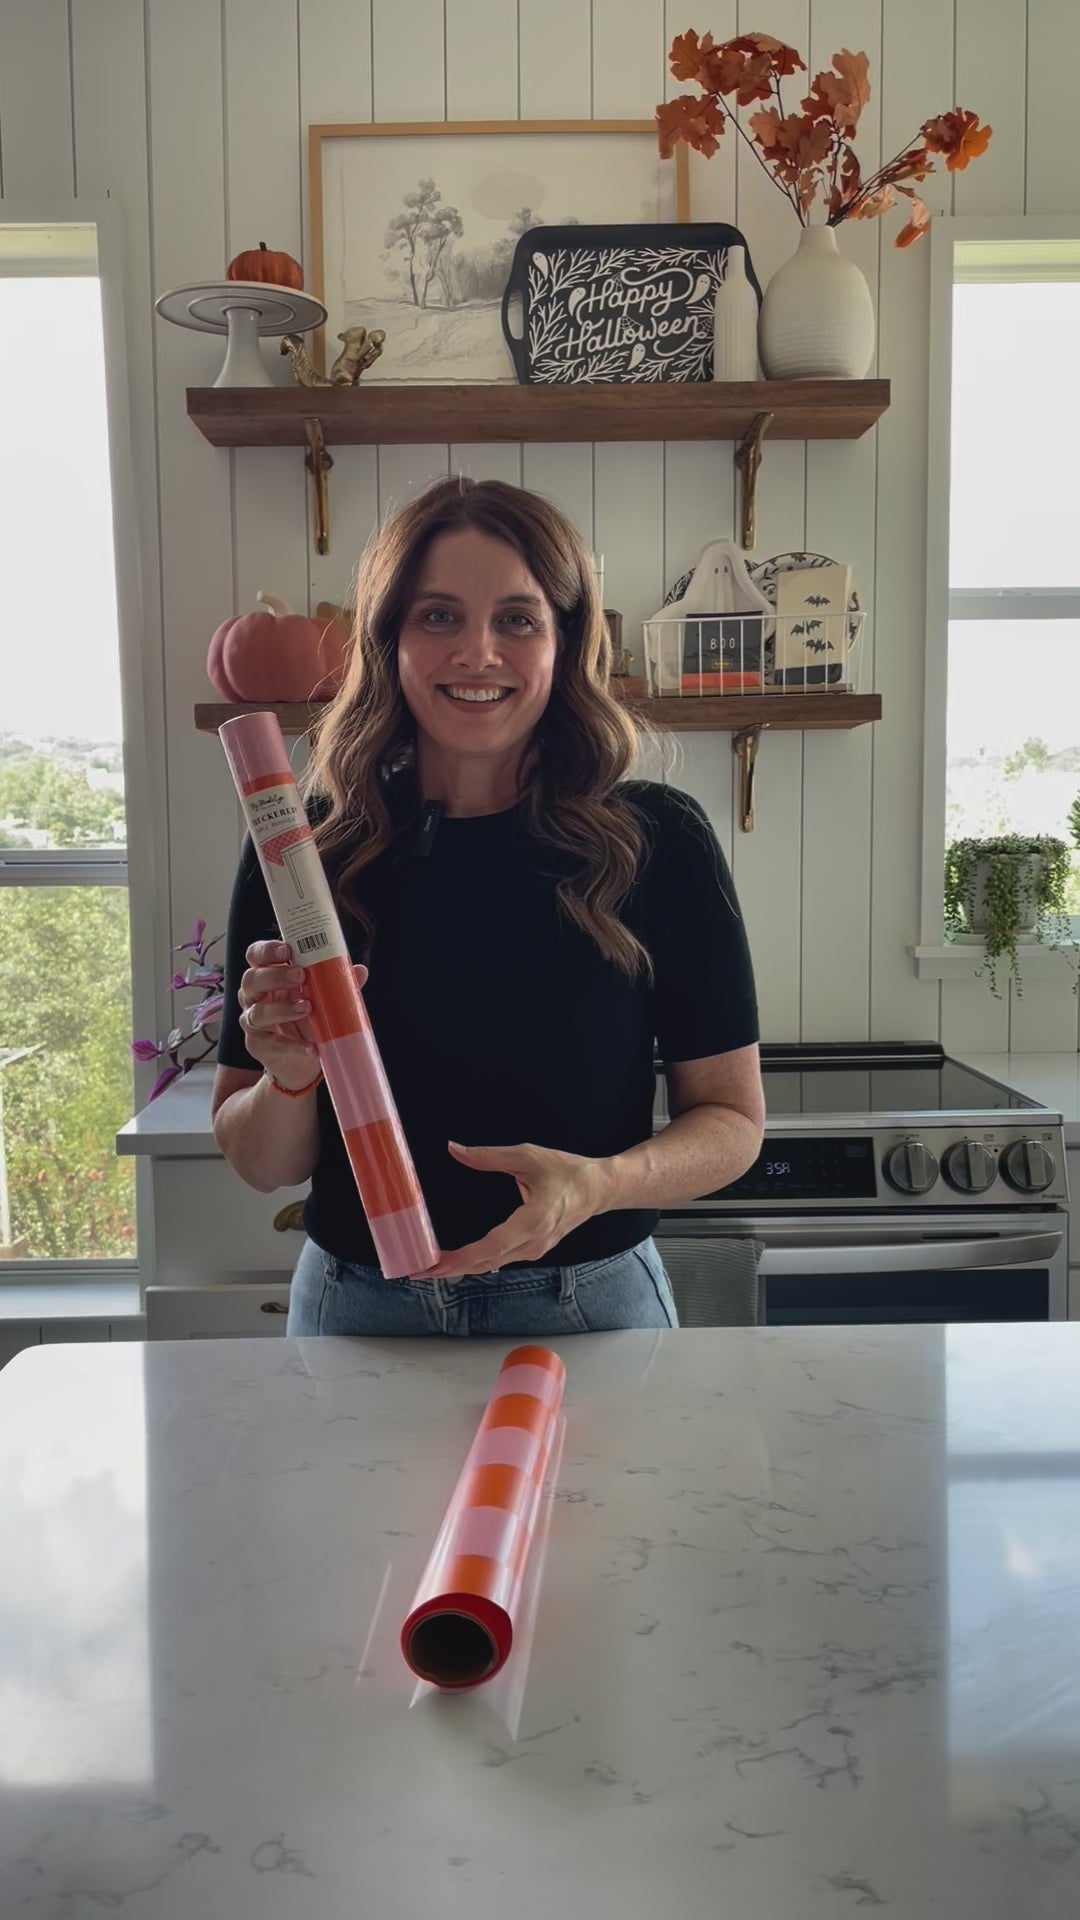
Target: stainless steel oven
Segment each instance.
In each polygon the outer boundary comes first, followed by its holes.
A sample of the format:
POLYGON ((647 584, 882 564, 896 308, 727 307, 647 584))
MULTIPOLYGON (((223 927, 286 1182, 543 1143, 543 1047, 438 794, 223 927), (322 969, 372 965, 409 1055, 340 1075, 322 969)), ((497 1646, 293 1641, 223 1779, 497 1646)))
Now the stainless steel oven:
POLYGON ((763 1322, 772 1325, 1034 1320, 1066 1318, 1068 1267, 1066 1224, 1061 1212, 1010 1214, 974 1219, 968 1214, 944 1214, 931 1221, 886 1214, 856 1220, 815 1215, 781 1217, 695 1213, 664 1215, 655 1240, 662 1255, 665 1237, 716 1239, 752 1238, 765 1246, 759 1266, 763 1322))
POLYGON ((939 1048, 764 1047, 763 1060, 768 1112, 764 1149, 754 1168, 731 1188, 663 1215, 656 1239, 662 1253, 664 1236, 721 1240, 750 1237, 761 1244, 762 1317, 767 1324, 833 1324, 1057 1319, 1068 1315, 1068 1201, 1062 1117, 946 1057, 939 1048))

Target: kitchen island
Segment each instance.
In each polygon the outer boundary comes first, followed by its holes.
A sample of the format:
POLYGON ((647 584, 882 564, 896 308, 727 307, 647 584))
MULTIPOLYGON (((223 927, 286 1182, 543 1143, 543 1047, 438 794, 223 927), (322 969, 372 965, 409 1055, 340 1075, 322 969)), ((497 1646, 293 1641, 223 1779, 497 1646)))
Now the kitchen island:
POLYGON ((553 1501, 534 1641, 513 1682, 457 1698, 420 1691, 401 1662, 396 1635, 506 1343, 243 1340, 36 1349, 0 1374, 0 1913, 25 1920, 87 1920, 113 1910, 145 1920, 398 1920, 680 1915, 797 1920, 880 1908, 894 1920, 1076 1920, 1080 1890, 1080 1329, 1037 1325, 627 1333, 565 1341, 567 1436, 553 1501))

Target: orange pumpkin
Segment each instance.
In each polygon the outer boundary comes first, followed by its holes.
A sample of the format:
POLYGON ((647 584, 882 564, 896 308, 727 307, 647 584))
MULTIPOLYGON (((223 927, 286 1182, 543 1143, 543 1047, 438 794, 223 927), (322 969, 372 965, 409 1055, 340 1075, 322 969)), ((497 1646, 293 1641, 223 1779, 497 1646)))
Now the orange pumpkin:
POLYGON ((227 279, 248 282, 264 282, 299 290, 303 288, 303 272, 299 262, 286 252, 269 250, 264 242, 260 242, 258 250, 248 250, 237 255, 227 266, 227 279))
POLYGON ((214 688, 224 700, 233 701, 238 698, 225 676, 223 664, 223 647, 226 634, 235 623, 236 616, 232 616, 217 628, 211 639, 206 662, 208 678, 214 688))
POLYGON ((351 636, 337 623, 294 614, 280 598, 260 591, 257 596, 261 609, 223 621, 211 639, 207 660, 207 673, 216 691, 229 702, 299 702, 330 699, 340 690, 351 636))

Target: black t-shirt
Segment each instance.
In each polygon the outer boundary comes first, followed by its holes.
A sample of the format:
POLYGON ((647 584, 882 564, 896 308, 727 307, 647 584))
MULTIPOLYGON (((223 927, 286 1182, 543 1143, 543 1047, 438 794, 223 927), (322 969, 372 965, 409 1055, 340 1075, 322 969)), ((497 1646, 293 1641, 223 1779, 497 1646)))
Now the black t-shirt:
MULTIPOLYGON (((468 1145, 540 1144, 588 1156, 612 1156, 652 1136, 655 1044, 664 1060, 685 1061, 740 1049, 759 1037, 751 963, 729 869, 703 811, 690 796, 652 782, 628 782, 620 791, 640 809, 647 843, 640 872, 619 916, 651 954, 655 979, 628 979, 556 905, 559 856, 532 838, 518 809, 480 817, 441 819, 426 857, 417 857, 414 826, 358 876, 358 894, 377 925, 365 1001, 441 1249, 452 1250, 482 1237, 521 1204, 513 1178, 464 1168, 446 1150, 450 1138, 468 1145)), ((317 1094, 322 1143, 303 1217, 311 1239, 334 1256, 361 1266, 379 1264, 326 1087, 317 1094)), ((250 942, 280 937, 250 839, 245 841, 230 910, 219 1062, 259 1072, 239 1027, 237 992, 250 942)), ((545 1254, 545 1264, 571 1265, 619 1253, 653 1232, 658 1215, 646 1209, 609 1212, 585 1222, 545 1254)), ((354 959, 365 958, 359 934, 351 943, 354 959)))

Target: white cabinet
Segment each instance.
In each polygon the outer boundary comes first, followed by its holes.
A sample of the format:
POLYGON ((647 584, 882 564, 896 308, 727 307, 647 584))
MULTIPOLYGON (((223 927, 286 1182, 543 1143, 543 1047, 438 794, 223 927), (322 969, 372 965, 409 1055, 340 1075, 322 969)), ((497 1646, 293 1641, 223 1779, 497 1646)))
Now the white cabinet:
POLYGON ((193 1070, 128 1122, 117 1135, 117 1151, 150 1160, 153 1222, 150 1247, 142 1246, 145 1285, 199 1285, 258 1279, 278 1284, 289 1279, 303 1241, 302 1228, 275 1226, 285 1210, 305 1200, 308 1184, 265 1194, 248 1187, 225 1162, 215 1141, 210 1116, 214 1069, 204 1066, 193 1070))
POLYGON ((250 1281, 239 1284, 225 1284, 150 1286, 145 1291, 147 1339, 180 1339, 281 1336, 285 1333, 289 1293, 289 1284, 261 1284, 250 1281))
POLYGON ((132 1119, 117 1135, 117 1151, 146 1158, 150 1164, 152 1232, 141 1247, 147 1339, 279 1335, 284 1333, 291 1275, 305 1236, 298 1218, 308 1184, 262 1194, 244 1183, 219 1154, 210 1122, 213 1070, 199 1067, 132 1119))
POLYGON ((1069 1319, 1080 1319, 1080 1228, 1074 1233, 1072 1229, 1072 1212, 1080 1206, 1080 1149, 1068 1149, 1066 1153, 1070 1208, 1068 1242, 1069 1250, 1068 1315, 1069 1319))
POLYGON ((274 1226, 284 1211, 303 1201, 307 1187, 282 1188, 268 1195, 248 1187, 221 1157, 153 1158, 154 1283, 164 1285, 258 1275, 288 1278, 303 1242, 303 1230, 274 1226))
POLYGON ((26 1348, 40 1343, 40 1325, 27 1321, 13 1321, 0 1325, 0 1368, 26 1348))

